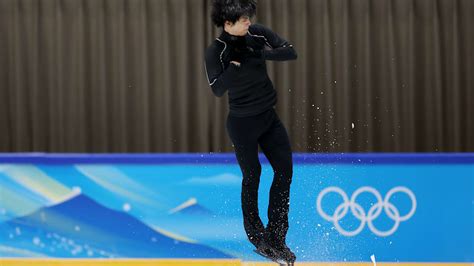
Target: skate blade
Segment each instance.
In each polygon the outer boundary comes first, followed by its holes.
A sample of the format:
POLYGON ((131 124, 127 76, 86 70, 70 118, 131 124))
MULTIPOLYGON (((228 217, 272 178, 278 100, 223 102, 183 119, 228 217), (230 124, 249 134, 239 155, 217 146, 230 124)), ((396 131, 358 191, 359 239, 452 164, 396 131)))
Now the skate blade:
POLYGON ((293 266, 293 263, 290 264, 284 261, 285 260, 276 259, 271 257, 266 254, 263 253, 256 249, 253 251, 261 256, 266 258, 278 264, 280 265, 278 266, 285 266, 289 265, 293 266))

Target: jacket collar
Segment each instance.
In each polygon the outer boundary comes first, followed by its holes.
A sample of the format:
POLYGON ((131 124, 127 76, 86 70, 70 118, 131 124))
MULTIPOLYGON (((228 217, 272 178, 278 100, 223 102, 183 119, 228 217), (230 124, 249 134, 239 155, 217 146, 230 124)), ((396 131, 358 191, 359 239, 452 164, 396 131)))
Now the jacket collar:
POLYGON ((225 42, 230 45, 235 46, 245 46, 246 44, 246 35, 242 36, 238 36, 232 35, 227 32, 224 30, 223 29, 219 39, 225 42))

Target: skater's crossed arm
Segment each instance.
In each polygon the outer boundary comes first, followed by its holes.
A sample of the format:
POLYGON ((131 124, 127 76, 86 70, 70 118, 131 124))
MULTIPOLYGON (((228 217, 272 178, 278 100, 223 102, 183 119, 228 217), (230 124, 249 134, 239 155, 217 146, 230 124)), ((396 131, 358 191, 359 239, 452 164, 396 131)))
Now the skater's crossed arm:
POLYGON ((213 92, 217 97, 221 97, 228 90, 230 83, 231 78, 236 72, 238 68, 238 64, 232 63, 228 64, 227 68, 224 69, 223 63, 217 53, 211 46, 206 52, 205 57, 205 69, 209 84, 211 87, 213 92))
POLYGON ((269 50, 262 50, 263 56, 264 59, 269 60, 279 61, 294 60, 297 58, 297 54, 292 44, 291 44, 270 29, 263 25, 259 24, 254 24, 251 32, 249 29, 249 34, 257 38, 261 38, 265 43, 269 50))

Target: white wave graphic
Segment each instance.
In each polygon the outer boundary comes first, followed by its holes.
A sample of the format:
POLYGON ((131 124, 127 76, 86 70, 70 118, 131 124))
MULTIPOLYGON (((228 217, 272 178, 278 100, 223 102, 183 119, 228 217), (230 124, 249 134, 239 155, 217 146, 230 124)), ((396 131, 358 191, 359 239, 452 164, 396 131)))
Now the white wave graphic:
POLYGON ((10 165, 2 170, 3 174, 19 185, 37 195, 43 198, 46 202, 50 203, 54 203, 60 201, 66 195, 71 194, 71 189, 70 189, 54 179, 50 177, 35 166, 33 165, 10 165))
POLYGON ((0 250, 1 258, 14 257, 43 257, 41 258, 48 257, 48 256, 44 254, 16 248, 11 247, 2 245, 0 245, 0 250))
POLYGON ((242 180, 241 177, 230 173, 223 173, 225 174, 215 175, 216 176, 203 177, 195 176, 197 177, 192 177, 184 182, 184 183, 188 184, 197 185, 240 185, 242 180))
POLYGON ((73 191, 51 177, 33 165, 23 165, 3 164, 1 167, 2 178, 6 178, 10 182, 1 182, 0 205, 2 212, 0 215, 0 221, 11 219, 11 218, 25 215, 45 206, 53 205, 64 201, 64 199, 70 196, 73 191))
POLYGON ((141 195, 153 195, 153 193, 143 186, 129 178, 128 176, 113 166, 103 165, 75 165, 74 167, 81 173, 95 183, 103 188, 128 199, 150 205, 156 205, 157 203, 141 195))

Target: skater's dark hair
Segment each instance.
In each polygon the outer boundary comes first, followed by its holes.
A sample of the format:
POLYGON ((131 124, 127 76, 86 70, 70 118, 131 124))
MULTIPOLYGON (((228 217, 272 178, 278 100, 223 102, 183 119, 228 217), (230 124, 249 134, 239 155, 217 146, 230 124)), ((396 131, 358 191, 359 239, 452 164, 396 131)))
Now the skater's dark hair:
POLYGON ((212 5, 211 18, 214 24, 218 27, 223 27, 226 20, 234 23, 242 16, 252 17, 256 14, 256 10, 257 0, 213 0, 212 5))

